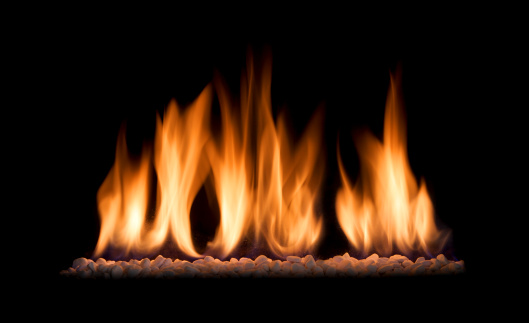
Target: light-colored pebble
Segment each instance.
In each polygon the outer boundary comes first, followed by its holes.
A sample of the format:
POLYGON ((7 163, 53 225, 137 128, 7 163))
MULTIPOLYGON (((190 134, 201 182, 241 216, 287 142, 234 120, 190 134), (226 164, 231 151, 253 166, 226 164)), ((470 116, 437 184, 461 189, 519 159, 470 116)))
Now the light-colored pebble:
POLYGON ((111 278, 116 279, 120 279, 122 277, 123 273, 123 269, 118 265, 114 265, 114 267, 113 265, 110 273, 111 277, 111 278))
POLYGON ((309 269, 314 269, 312 268, 316 267, 316 263, 312 257, 311 255, 311 259, 310 259, 305 263, 305 267, 309 269))
POLYGON ((442 265, 445 265, 449 263, 449 261, 446 257, 445 255, 441 254, 439 254, 436 258, 440 261, 442 265))
POLYGON ((388 258, 391 260, 395 260, 399 262, 400 263, 405 262, 403 261, 408 260, 408 258, 404 256, 397 254, 396 255, 392 255, 392 256, 388 258))
POLYGON ((430 267, 432 265, 432 261, 430 260, 426 260, 422 262, 422 265, 426 268, 430 267))
POLYGON ((289 256, 285 259, 288 261, 292 263, 299 263, 301 262, 301 258, 297 256, 289 256))
POLYGON ((267 262, 263 262, 257 266, 257 269, 266 272, 270 271, 269 263, 267 262))
POLYGON ((337 269, 341 271, 345 271, 346 270, 352 266, 352 263, 350 261, 346 260, 343 260, 337 265, 337 269))
POLYGON ((281 266, 280 261, 276 260, 277 261, 273 261, 271 267, 270 265, 270 270, 275 273, 279 272, 281 270, 281 266))
POLYGON ((362 262, 360 261, 358 262, 353 265, 353 267, 356 271, 360 273, 360 272, 364 272, 366 267, 366 265, 362 262))
POLYGON ((315 262, 315 260, 312 255, 308 255, 303 258, 302 257, 302 262, 305 266, 308 262, 315 262))
POLYGON ((95 264, 97 263, 92 262, 88 263, 87 267, 94 272, 98 271, 97 270, 97 266, 99 265, 95 264))
POLYGON ((338 255, 334 257, 333 256, 333 261, 337 264, 341 263, 344 260, 343 256, 338 255))
POLYGON ((406 260, 402 262, 402 266, 405 267, 405 268, 410 266, 414 264, 411 260, 406 260))
POLYGON ((262 263, 268 262, 268 258, 266 256, 262 255, 261 255, 257 257, 254 262, 256 266, 260 265, 262 263))
POLYGON ((367 259, 373 259, 371 260, 375 261, 379 259, 379 255, 375 253, 371 255, 366 258, 367 259))
POLYGON ((300 263, 294 263, 291 268, 292 273, 296 273, 303 272, 305 271, 305 267, 300 263))
POLYGON ((161 264, 159 268, 161 269, 172 266, 173 265, 173 261, 169 258, 166 258, 162 264, 161 264))
POLYGON ((366 266, 370 265, 375 263, 375 260, 372 258, 367 258, 360 261, 366 266))
POLYGON ((285 272, 289 272, 291 271, 292 263, 288 261, 286 261, 281 263, 281 271, 285 272))
POLYGON ((145 258, 140 261, 140 266, 143 268, 150 267, 151 263, 151 260, 147 258, 145 258))
POLYGON ((387 265, 385 265, 379 268, 378 268, 377 272, 380 274, 385 273, 385 272, 393 270, 393 265, 391 264, 387 265))
POLYGON ((79 268, 87 265, 88 264, 88 260, 86 258, 82 257, 74 260, 72 266, 74 269, 78 269, 79 268))

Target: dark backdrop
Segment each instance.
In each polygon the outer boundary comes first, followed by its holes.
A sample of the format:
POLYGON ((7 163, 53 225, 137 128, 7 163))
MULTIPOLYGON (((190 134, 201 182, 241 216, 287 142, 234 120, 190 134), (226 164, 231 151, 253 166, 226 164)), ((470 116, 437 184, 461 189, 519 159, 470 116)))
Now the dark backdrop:
POLYGON ((50 275, 56 279, 60 270, 68 268, 76 257, 90 256, 97 242, 99 224, 95 194, 113 164, 117 134, 123 121, 127 121, 129 146, 132 152, 139 152, 142 141, 153 140, 156 111, 161 112, 172 97, 183 105, 192 101, 212 78, 215 68, 237 89, 241 70, 245 66, 246 50, 251 46, 257 54, 264 47, 271 49, 273 59, 272 98, 275 110, 285 106, 297 133, 301 132, 317 106, 322 103, 325 109, 324 130, 326 174, 322 199, 328 231, 320 253, 325 256, 346 252, 349 247, 339 231, 335 230, 334 195, 340 184, 336 161, 336 138, 340 134, 341 148, 353 179, 357 176, 357 162, 351 135, 353 130, 366 126, 381 137, 386 96, 389 84, 389 72, 401 64, 403 75, 403 92, 407 118, 408 150, 411 166, 417 178, 424 177, 439 221, 452 230, 452 255, 465 261, 470 275, 477 270, 478 239, 473 226, 476 220, 488 216, 476 211, 480 150, 476 118, 481 107, 477 105, 480 58, 476 53, 474 31, 458 20, 447 21, 438 17, 432 21, 426 18, 411 21, 382 17, 357 21, 358 16, 332 11, 292 19, 292 14, 231 19, 209 18, 175 19, 174 24, 157 24, 133 19, 122 24, 106 19, 76 24, 72 29, 57 25, 50 33, 50 47, 42 63, 50 78, 42 77, 42 83, 51 88, 47 94, 53 99, 39 111, 46 117, 36 122, 45 130, 46 136, 38 139, 47 145, 40 156, 50 162, 42 190, 52 195, 47 199, 45 221, 52 228, 44 251, 52 260, 50 275))

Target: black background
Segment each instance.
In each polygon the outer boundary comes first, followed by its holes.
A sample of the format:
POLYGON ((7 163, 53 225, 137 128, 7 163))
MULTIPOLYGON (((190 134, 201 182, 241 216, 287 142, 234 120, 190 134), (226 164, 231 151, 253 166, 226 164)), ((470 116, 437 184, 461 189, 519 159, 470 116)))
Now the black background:
MULTIPOLYGON (((211 80, 215 68, 226 78, 236 92, 248 47, 259 53, 264 47, 272 50, 272 100, 275 113, 285 106, 298 136, 319 104, 325 108, 324 130, 326 177, 322 198, 328 231, 320 255, 333 255, 348 251, 349 246, 337 230, 334 234, 334 195, 340 184, 336 161, 336 138, 340 135, 341 151, 354 180, 358 166, 351 135, 353 130, 366 127, 381 137, 386 96, 389 84, 389 73, 401 63, 408 135, 408 150, 411 166, 417 178, 424 178, 433 201, 437 219, 452 231, 453 256, 465 261, 467 272, 465 276, 384 282, 367 280, 347 283, 347 287, 369 289, 384 286, 417 288, 426 284, 446 287, 462 298, 469 294, 480 272, 480 257, 492 248, 484 239, 478 223, 490 220, 492 209, 483 206, 484 167, 482 161, 490 152, 490 146, 484 149, 481 118, 485 99, 482 85, 488 58, 482 55, 483 27, 467 22, 464 15, 404 18, 394 17, 391 12, 375 13, 373 19, 362 19, 362 13, 331 9, 303 14, 295 10, 283 13, 253 11, 257 16, 241 16, 235 13, 220 17, 213 13, 207 16, 195 15, 183 10, 175 12, 175 17, 149 20, 123 13, 77 18, 73 16, 61 22, 50 21, 50 28, 35 31, 39 36, 33 48, 43 54, 35 62, 36 85, 46 90, 36 96, 36 127, 41 135, 33 139, 40 148, 37 158, 45 162, 41 168, 45 176, 36 187, 44 193, 43 212, 39 213, 39 249, 50 263, 42 280, 49 280, 71 293, 97 283, 66 282, 60 279, 58 272, 69 267, 74 259, 82 256, 89 257, 96 245, 99 227, 95 194, 113 164, 117 134, 122 123, 127 121, 129 146, 132 152, 139 153, 142 142, 153 139, 156 110, 161 113, 173 96, 182 105, 191 102, 211 80)), ((344 282, 306 285, 334 292, 344 282)), ((197 286, 208 288, 205 282, 182 283, 186 291, 197 291, 197 286)), ((227 286, 215 282, 221 290, 227 286)), ((166 287, 155 284, 162 291, 166 287)))

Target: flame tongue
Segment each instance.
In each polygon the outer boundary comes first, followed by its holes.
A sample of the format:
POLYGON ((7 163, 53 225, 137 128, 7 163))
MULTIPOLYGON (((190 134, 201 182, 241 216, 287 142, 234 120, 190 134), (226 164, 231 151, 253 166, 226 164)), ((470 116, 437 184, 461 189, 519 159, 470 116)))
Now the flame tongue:
POLYGON ((321 177, 316 167, 319 145, 318 136, 318 119, 314 119, 300 143, 294 157, 290 155, 293 151, 289 144, 283 120, 281 117, 276 128, 271 111, 271 78, 269 62, 264 65, 261 77, 257 77, 250 56, 247 77, 242 79, 241 86, 240 116, 236 117, 232 112, 234 104, 229 99, 225 88, 221 82, 217 82, 222 118, 222 135, 220 145, 208 150, 215 180, 215 187, 221 211, 221 222, 215 238, 209 247, 221 250, 222 257, 228 255, 237 245, 248 230, 252 231, 256 241, 265 240, 266 244, 273 253, 282 256, 307 251, 314 247, 320 235, 322 221, 316 218, 313 210, 321 177))
POLYGON ((126 144, 125 127, 122 127, 118 136, 115 159, 115 163, 100 188, 97 195, 99 212, 101 217, 101 226, 99 239, 95 251, 96 256, 102 254, 106 247, 110 244, 127 253, 132 250, 136 250, 142 247, 142 241, 145 213, 147 209, 150 171, 149 170, 150 154, 145 148, 138 163, 133 161, 128 152, 126 144))
POLYGON ((361 174, 359 182, 354 187, 350 182, 345 172, 340 156, 338 157, 343 186, 337 194, 336 207, 339 223, 348 238, 355 248, 367 252, 374 250, 385 255, 391 254, 395 245, 400 252, 422 251, 427 252, 435 244, 442 244, 447 237, 436 228, 431 201, 422 179, 419 188, 409 165, 406 148, 406 134, 405 121, 399 105, 396 80, 392 76, 386 104, 383 143, 370 133, 365 133, 362 138, 356 138, 356 144, 360 158, 361 174))
POLYGON ((159 185, 158 192, 160 203, 149 241, 153 248, 159 246, 164 242, 167 232, 171 232, 173 238, 180 250, 189 255, 196 257, 201 256, 196 251, 192 242, 189 216, 192 203, 206 177, 209 170, 206 159, 202 156, 202 151, 209 137, 208 129, 205 122, 209 120, 209 111, 211 103, 211 88, 207 86, 189 108, 184 115, 179 115, 179 110, 174 99, 169 105, 165 115, 163 125, 158 116, 155 141, 155 166, 158 176, 159 185))

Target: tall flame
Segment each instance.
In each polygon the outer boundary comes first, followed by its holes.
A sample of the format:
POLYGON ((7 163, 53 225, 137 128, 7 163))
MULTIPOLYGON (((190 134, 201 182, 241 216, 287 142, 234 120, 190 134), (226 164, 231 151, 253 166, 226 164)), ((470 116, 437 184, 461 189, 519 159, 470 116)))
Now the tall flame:
POLYGON ((447 234, 437 229, 434 217, 432 204, 423 179, 421 179, 419 187, 410 168, 407 156, 405 119, 401 110, 398 92, 399 85, 392 74, 386 104, 384 125, 383 142, 380 142, 372 133, 366 133, 355 141, 359 153, 361 175, 356 187, 351 183, 346 173, 338 149, 338 160, 343 186, 338 192, 336 198, 336 210, 340 226, 355 249, 368 253, 373 250, 384 255, 392 254, 394 247, 404 253, 415 251, 429 252, 430 247, 440 249, 446 241, 447 234))
POLYGON ((212 88, 209 84, 183 114, 174 100, 170 103, 162 120, 157 116, 154 151, 154 166, 158 179, 156 213, 153 221, 146 221, 151 160, 146 150, 138 166, 127 157, 124 131, 119 135, 115 164, 98 192, 98 204, 101 220, 101 232, 94 256, 100 255, 110 246, 123 251, 151 252, 162 246, 170 236, 180 251, 192 257, 201 257, 193 242, 190 221, 190 212, 194 199, 208 176, 212 174, 213 184, 220 211, 220 221, 215 235, 205 252, 225 257, 237 247, 243 238, 253 236, 256 241, 264 240, 271 251, 280 256, 310 251, 319 240, 323 219, 315 214, 315 204, 322 177, 320 146, 320 125, 321 113, 316 114, 296 148, 290 144, 283 116, 278 118, 277 127, 274 122, 271 106, 271 63, 267 60, 259 77, 254 69, 252 56, 249 54, 247 76, 241 79, 241 97, 239 105, 229 98, 227 87, 218 78, 215 84, 221 110, 222 128, 219 136, 212 136, 209 127, 212 88))
POLYGON ((106 248, 110 244, 126 252, 143 247, 141 243, 145 218, 145 214, 147 210, 150 171, 149 164, 150 156, 148 151, 144 148, 139 162, 133 160, 129 154, 126 144, 126 129, 122 127, 118 136, 114 165, 101 186, 97 194, 98 205, 101 221, 100 236, 95 251, 95 255, 100 255, 106 248))
POLYGON ((270 250, 277 255, 283 256, 307 251, 314 247, 320 236, 323 220, 315 215, 314 207, 321 178, 321 171, 318 167, 320 143, 319 138, 319 113, 314 117, 294 154, 288 140, 283 117, 279 117, 276 128, 271 111, 271 69, 270 62, 266 61, 259 78, 254 68, 252 57, 248 56, 247 76, 241 79, 240 115, 234 115, 233 109, 236 104, 230 100, 226 86, 218 79, 217 84, 222 120, 222 134, 220 144, 216 146, 211 145, 208 150, 215 180, 215 188, 219 203, 221 215, 220 225, 214 240, 209 246, 214 249, 220 249, 221 255, 225 256, 233 251, 242 238, 252 232, 257 241, 264 239, 270 250))

